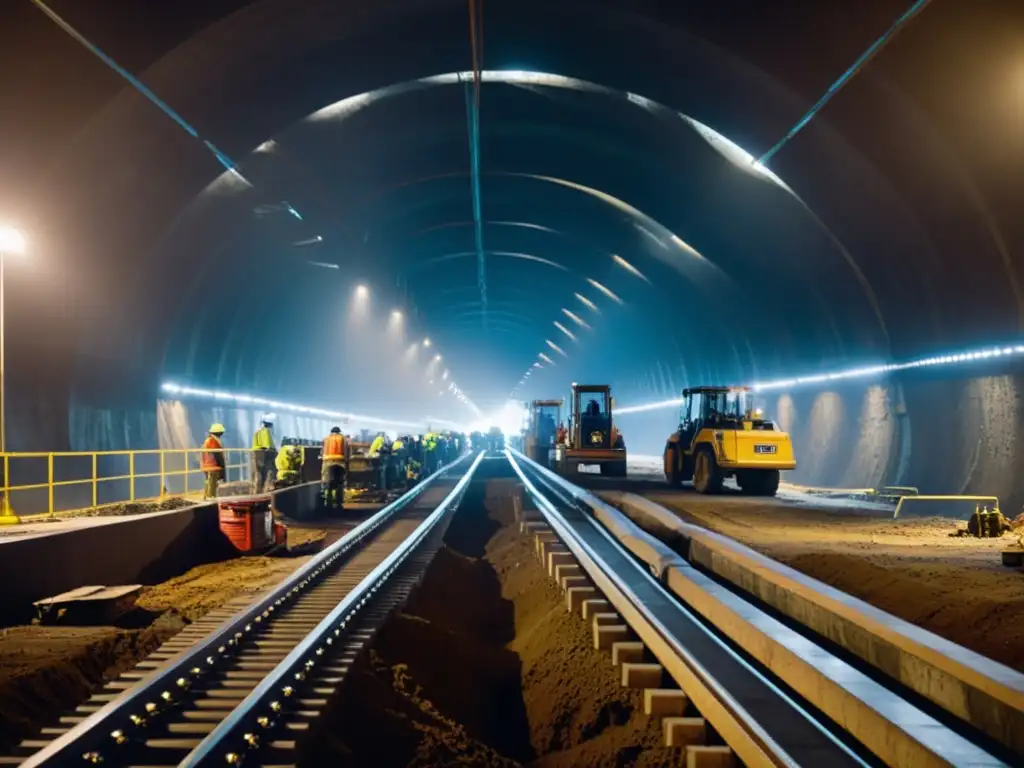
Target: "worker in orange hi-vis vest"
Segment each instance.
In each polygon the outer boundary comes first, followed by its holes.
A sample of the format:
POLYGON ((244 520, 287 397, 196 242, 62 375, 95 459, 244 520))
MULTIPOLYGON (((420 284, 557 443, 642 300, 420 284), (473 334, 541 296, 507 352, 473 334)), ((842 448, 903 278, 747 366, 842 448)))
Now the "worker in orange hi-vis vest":
POLYGON ((226 462, 221 439, 225 431, 224 425, 215 422, 210 428, 207 436, 202 446, 203 452, 201 456, 201 468, 206 477, 204 493, 204 499, 215 499, 217 495, 219 482, 224 479, 226 462))
POLYGON ((322 469, 321 486, 325 505, 330 508, 339 509, 343 508, 344 492, 344 481, 345 469, 344 465, 345 451, 344 438, 339 427, 335 426, 324 440, 322 447, 322 469))

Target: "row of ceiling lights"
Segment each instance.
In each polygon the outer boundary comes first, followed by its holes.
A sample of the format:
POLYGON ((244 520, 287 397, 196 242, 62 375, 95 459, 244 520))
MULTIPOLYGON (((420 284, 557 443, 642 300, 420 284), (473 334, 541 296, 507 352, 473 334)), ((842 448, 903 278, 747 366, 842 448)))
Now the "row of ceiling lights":
MULTIPOLYGON (((437 392, 439 397, 449 394, 466 406, 476 415, 480 416, 480 410, 468 396, 450 377, 450 372, 449 368, 444 368, 440 377, 442 383, 447 383, 446 388, 442 388, 437 392)), ((425 373, 428 385, 432 386, 436 385, 437 377, 435 366, 443 361, 443 357, 439 352, 435 352, 429 364, 425 373)), ((429 337, 425 337, 422 341, 413 342, 405 354, 413 356, 421 346, 425 349, 437 349, 429 337)), ((355 299, 360 302, 368 302, 370 295, 370 290, 366 285, 360 284, 355 287, 355 299)), ((397 308, 391 311, 391 318, 394 323, 401 323, 404 319, 404 313, 397 308)))
MULTIPOLYGON (((520 387, 524 386, 535 370, 555 366, 555 361, 543 350, 538 353, 537 358, 524 373, 517 385, 510 394, 514 399, 520 387)), ((592 278, 586 278, 589 287, 596 290, 615 303, 621 306, 625 303, 619 296, 606 286, 592 278)), ((611 253, 612 260, 619 266, 648 283, 651 281, 638 269, 620 256, 611 253)), ((592 330, 591 326, 578 314, 563 306, 561 313, 579 328, 586 330, 592 330)), ((596 314, 601 314, 598 305, 579 292, 574 292, 574 298, 596 314)), ((559 319, 552 322, 554 326, 573 342, 578 342, 577 334, 569 330, 559 319)), ((549 349, 566 358, 570 357, 563 348, 550 339, 546 339, 545 344, 549 349)))

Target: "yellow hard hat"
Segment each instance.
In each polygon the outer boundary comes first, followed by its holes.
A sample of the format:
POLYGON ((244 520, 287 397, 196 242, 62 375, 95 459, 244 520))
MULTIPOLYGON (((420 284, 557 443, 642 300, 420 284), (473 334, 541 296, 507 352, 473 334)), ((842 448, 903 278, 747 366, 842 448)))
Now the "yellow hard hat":
POLYGON ((218 434, 222 434, 227 431, 224 426, 220 423, 213 423, 209 429, 209 433, 218 434))

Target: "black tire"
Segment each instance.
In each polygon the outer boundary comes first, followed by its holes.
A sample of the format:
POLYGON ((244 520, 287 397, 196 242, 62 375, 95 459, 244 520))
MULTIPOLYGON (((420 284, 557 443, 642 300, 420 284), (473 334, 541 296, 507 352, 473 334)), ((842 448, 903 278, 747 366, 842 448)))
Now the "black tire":
POLYGON ((724 476, 718 464, 713 451, 708 446, 701 446, 695 456, 693 483, 696 491, 703 494, 717 494, 721 492, 724 480, 724 476))
POLYGON ((667 470, 665 473, 666 484, 672 488, 678 488, 682 486, 682 477, 679 471, 679 458, 677 449, 673 447, 668 447, 665 452, 665 460, 671 460, 671 470, 667 470))
POLYGON ((602 474, 611 477, 627 477, 627 465, 625 460, 610 462, 605 463, 602 467, 602 474))
POLYGON ((780 482, 780 474, 779 470, 761 470, 756 473, 757 479, 755 493, 760 496, 775 496, 778 490, 780 482))

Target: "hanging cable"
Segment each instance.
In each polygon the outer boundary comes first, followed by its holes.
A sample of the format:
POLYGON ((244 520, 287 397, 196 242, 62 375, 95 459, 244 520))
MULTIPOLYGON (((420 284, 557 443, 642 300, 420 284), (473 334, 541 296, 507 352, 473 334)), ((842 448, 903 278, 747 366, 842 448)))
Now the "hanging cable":
POLYGON ((477 256, 478 276, 478 286, 480 294, 482 324, 487 329, 488 303, 485 252, 483 240, 483 223, 480 182, 480 148, 479 119, 481 79, 482 40, 483 36, 482 21, 482 0, 480 0, 481 8, 477 11, 477 0, 469 0, 470 40, 471 44, 473 77, 472 84, 466 83, 467 114, 469 141, 471 186, 474 228, 474 243, 477 256))
POLYGON ((869 47, 843 75, 832 84, 828 90, 782 139, 756 161, 763 166, 818 113, 831 98, 869 62, 897 33, 902 27, 919 13, 929 4, 930 0, 917 0, 885 33, 869 47))
POLYGON ((140 93, 148 99, 190 135, 201 142, 207 150, 211 152, 220 164, 244 181, 236 168, 236 164, 210 141, 202 137, 197 130, 137 78, 125 69, 98 47, 86 38, 48 6, 40 0, 31 0, 34 4, 63 30, 86 48, 124 79, 140 93))

